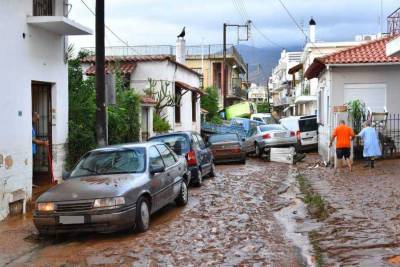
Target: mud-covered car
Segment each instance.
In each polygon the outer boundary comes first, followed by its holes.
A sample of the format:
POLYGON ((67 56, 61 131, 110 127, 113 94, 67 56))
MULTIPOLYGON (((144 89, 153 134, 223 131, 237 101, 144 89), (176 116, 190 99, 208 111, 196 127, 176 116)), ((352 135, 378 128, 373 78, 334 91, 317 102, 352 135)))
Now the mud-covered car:
POLYGON ((114 146, 93 150, 84 155, 65 181, 55 186, 40 196, 37 200, 33 218, 34 223, 40 234, 48 234, 95 231, 100 232, 112 232, 130 228, 142 232, 149 228, 150 215, 164 206, 174 201, 179 205, 185 205, 188 201, 188 194, 187 185, 190 179, 190 174, 187 170, 187 163, 184 157, 178 156, 169 148, 165 144, 157 142, 152 142, 141 144, 131 144, 114 146))
POLYGON ((216 164, 220 163, 237 162, 244 164, 246 163, 246 154, 242 147, 242 143, 239 137, 236 133, 229 133, 225 134, 215 134, 210 136, 207 143, 213 153, 214 161, 216 164))

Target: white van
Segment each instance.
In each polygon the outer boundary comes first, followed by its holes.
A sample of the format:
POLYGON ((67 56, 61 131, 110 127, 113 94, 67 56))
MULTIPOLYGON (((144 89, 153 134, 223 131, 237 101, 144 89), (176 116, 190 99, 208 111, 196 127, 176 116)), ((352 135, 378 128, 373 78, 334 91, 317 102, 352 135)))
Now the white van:
POLYGON ((255 113, 257 114, 252 114, 250 118, 252 120, 254 120, 266 123, 267 124, 273 124, 277 123, 270 113, 255 113))
POLYGON ((281 124, 288 129, 295 132, 299 143, 299 147, 301 150, 310 149, 314 149, 318 147, 318 130, 317 115, 310 115, 308 116, 293 116, 280 119, 280 124, 281 124))

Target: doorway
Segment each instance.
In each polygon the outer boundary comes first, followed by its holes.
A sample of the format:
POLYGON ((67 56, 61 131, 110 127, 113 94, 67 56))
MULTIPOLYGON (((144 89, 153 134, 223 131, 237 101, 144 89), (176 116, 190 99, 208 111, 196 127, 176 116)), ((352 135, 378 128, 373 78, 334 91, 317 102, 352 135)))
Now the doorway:
POLYGON ((40 117, 39 122, 32 126, 36 133, 36 138, 42 140, 47 140, 49 143, 49 147, 37 145, 36 148, 36 154, 33 155, 33 185, 43 185, 50 184, 52 181, 51 165, 49 163, 49 159, 51 158, 52 144, 52 125, 51 116, 52 112, 51 95, 51 91, 52 85, 48 83, 36 82, 32 82, 31 89, 32 87, 32 113, 37 112, 40 117))

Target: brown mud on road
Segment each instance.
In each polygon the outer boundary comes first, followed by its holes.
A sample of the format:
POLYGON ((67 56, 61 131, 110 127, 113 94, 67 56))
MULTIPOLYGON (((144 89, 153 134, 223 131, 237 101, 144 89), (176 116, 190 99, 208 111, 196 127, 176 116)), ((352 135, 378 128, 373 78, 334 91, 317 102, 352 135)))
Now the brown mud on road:
POLYGON ((22 218, 10 218, 0 223, 0 265, 17 266, 222 266, 305 266, 304 261, 298 249, 285 239, 282 228, 274 217, 273 211, 277 204, 278 192, 282 181, 286 179, 290 168, 284 164, 270 163, 250 158, 245 165, 217 165, 217 177, 204 180, 202 188, 190 188, 190 197, 188 206, 181 208, 171 205, 152 216, 152 223, 148 232, 140 234, 126 232, 106 235, 102 234, 72 235, 62 238, 45 240, 38 238, 29 216, 22 218))
POLYGON ((323 220, 323 225, 317 231, 315 237, 324 256, 326 266, 394 266, 400 263, 400 183, 400 160, 377 160, 375 169, 365 169, 362 162, 356 162, 353 172, 349 173, 347 169, 341 169, 335 173, 333 169, 322 167, 315 164, 318 160, 318 155, 307 157, 306 163, 298 163, 299 170, 311 183, 313 188, 322 196, 329 206, 330 213, 327 219, 323 220))

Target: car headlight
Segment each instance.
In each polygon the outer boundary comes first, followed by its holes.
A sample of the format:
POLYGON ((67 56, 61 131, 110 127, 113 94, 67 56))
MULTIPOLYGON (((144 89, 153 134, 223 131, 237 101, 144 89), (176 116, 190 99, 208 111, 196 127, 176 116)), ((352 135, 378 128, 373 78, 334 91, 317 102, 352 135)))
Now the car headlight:
POLYGON ((99 199, 95 199, 93 207, 96 208, 101 208, 112 207, 121 205, 125 204, 125 198, 123 197, 115 197, 111 198, 107 198, 99 199))
POLYGON ((50 212, 55 210, 55 204, 50 202, 48 203, 37 203, 37 210, 39 211, 46 212, 50 212))

